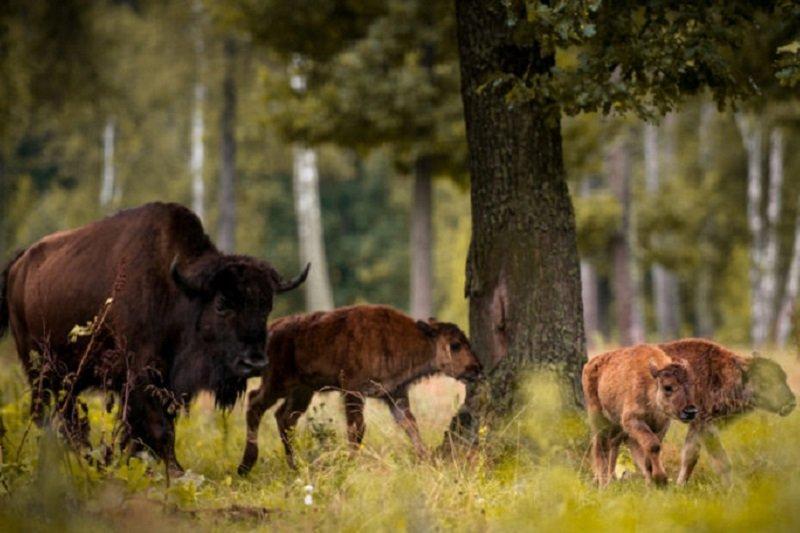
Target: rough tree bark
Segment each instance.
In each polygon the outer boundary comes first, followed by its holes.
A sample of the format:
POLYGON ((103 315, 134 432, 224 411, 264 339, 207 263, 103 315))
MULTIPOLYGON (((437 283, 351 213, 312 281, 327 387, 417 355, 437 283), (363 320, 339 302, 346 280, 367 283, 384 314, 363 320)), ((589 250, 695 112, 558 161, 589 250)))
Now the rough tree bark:
POLYGON ((514 410, 519 373, 525 368, 553 368, 567 376, 579 399, 579 375, 585 356, 580 277, 574 214, 565 178, 560 121, 552 110, 531 101, 510 106, 505 97, 508 87, 485 84, 503 73, 520 76, 549 70, 555 57, 542 53, 539 47, 517 45, 507 22, 504 3, 479 0, 460 0, 455 4, 461 73, 461 89, 468 141, 471 182, 472 231, 467 266, 466 294, 469 300, 471 342, 489 374, 480 394, 469 392, 466 404, 453 421, 449 435, 457 434, 474 439, 477 415, 486 415, 489 423, 514 410))
POLYGON ((114 196, 115 190, 115 175, 114 156, 115 134, 115 124, 113 118, 108 118, 105 124, 103 132, 103 162, 102 179, 99 197, 100 208, 104 208, 110 203, 114 196))
POLYGON ((222 107, 220 117, 220 130, 221 134, 220 153, 219 202, 218 236, 217 243, 220 250, 226 253, 233 253, 235 249, 236 209, 235 189, 236 181, 236 141, 235 137, 236 107, 237 100, 235 74, 236 50, 236 43, 232 37, 227 37, 224 44, 224 61, 225 67, 222 90, 222 107))
POLYGON ((622 205, 622 227, 613 244, 613 284, 615 307, 620 340, 620 344, 627 345, 643 342, 645 338, 641 310, 634 250, 634 235, 630 162, 626 136, 622 134, 614 141, 607 156, 606 164, 610 189, 622 205))
POLYGON ((410 310, 413 317, 420 319, 425 319, 432 316, 433 307, 432 298, 433 287, 432 278, 433 274, 432 263, 432 180, 430 164, 428 158, 420 157, 415 164, 410 229, 410 310))
POLYGON ((761 207, 763 195, 763 172, 762 168, 763 148, 763 140, 762 127, 756 118, 737 114, 736 121, 743 140, 747 157, 747 212, 748 226, 751 236, 749 277, 751 297, 751 339, 754 345, 759 346, 766 340, 767 330, 764 320, 765 316, 764 302, 761 291, 762 283, 761 279, 763 274, 764 223, 761 212, 761 207))
MULTIPOLYGON (((653 287, 653 297, 658 335, 660 339, 673 339, 678 337, 679 327, 679 307, 678 280, 674 273, 670 271, 660 264, 653 264, 651 268, 651 276, 653 287)), ((645 184, 646 190, 649 195, 658 195, 661 185, 659 146, 659 130, 655 124, 647 123, 644 127, 644 150, 645 184)), ((665 159, 672 164, 671 150, 665 150, 665 159)), ((669 126, 668 121, 664 121, 665 130, 669 126)), ((665 131, 667 136, 671 136, 672 131, 665 131)), ((666 168, 671 168, 671 164, 667 164, 666 168)))
POLYGON ((205 215, 204 207, 205 203, 204 165, 205 155, 204 138, 205 134, 204 113, 207 89, 205 83, 206 64, 205 55, 205 42, 203 28, 203 4, 201 0, 195 0, 193 7, 195 19, 194 27, 195 37, 194 41, 196 66, 196 78, 193 90, 193 104, 190 134, 190 142, 191 146, 189 168, 190 166, 192 209, 202 221, 205 215))

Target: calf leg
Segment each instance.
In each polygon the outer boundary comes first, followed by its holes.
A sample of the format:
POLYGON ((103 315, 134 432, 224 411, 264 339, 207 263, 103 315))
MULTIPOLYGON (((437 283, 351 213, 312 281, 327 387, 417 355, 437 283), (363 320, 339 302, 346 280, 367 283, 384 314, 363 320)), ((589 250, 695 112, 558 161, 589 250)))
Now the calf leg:
POLYGON ((390 409, 396 423, 401 426, 411 440, 414 446, 418 456, 423 457, 427 456, 427 450, 421 437, 416 420, 410 410, 410 404, 406 389, 395 393, 385 399, 390 409))
POLYGON ((592 439, 592 465, 594 473, 595 482, 601 487, 605 487, 608 483, 608 469, 607 460, 608 456, 606 447, 607 443, 607 439, 603 432, 596 432, 592 439))
POLYGON ((621 431, 615 431, 608 438, 607 468, 606 472, 607 478, 610 481, 616 479, 616 466, 620 444, 623 437, 624 436, 621 431))
POLYGON ((278 400, 278 396, 274 394, 265 379, 260 388, 252 391, 248 395, 248 404, 246 416, 247 424, 247 438, 242 460, 237 470, 240 475, 245 475, 251 470, 257 459, 259 451, 258 448, 258 431, 260 423, 264 413, 278 400))
POLYGON ((702 429, 693 423, 688 430, 681 453, 681 462, 680 469, 677 481, 678 485, 683 486, 687 483, 695 467, 698 460, 701 446, 701 435, 702 429))
POLYGON ((291 441, 291 432, 297 423, 300 417, 306 410, 313 396, 313 389, 303 388, 299 387, 294 389, 288 393, 283 403, 275 414, 280 436, 283 443, 288 463, 291 468, 296 468, 291 441))
POLYGON ((623 428, 628 435, 630 440, 632 454, 638 465, 645 475, 648 481, 652 480, 658 485, 663 485, 667 483, 667 477, 660 460, 661 442, 659 438, 641 418, 635 415, 628 415, 623 418, 623 428), (635 450, 634 442, 642 450, 635 450))
POLYGON ((704 445, 710 456, 712 466, 717 473, 722 477, 723 482, 727 485, 732 484, 731 464, 727 454, 722 445, 719 436, 717 428, 713 426, 707 426, 703 431, 701 437, 704 445))
POLYGON ((359 449, 365 432, 365 426, 363 413, 365 401, 364 396, 358 393, 345 393, 344 398, 348 440, 350 445, 353 450, 359 449))

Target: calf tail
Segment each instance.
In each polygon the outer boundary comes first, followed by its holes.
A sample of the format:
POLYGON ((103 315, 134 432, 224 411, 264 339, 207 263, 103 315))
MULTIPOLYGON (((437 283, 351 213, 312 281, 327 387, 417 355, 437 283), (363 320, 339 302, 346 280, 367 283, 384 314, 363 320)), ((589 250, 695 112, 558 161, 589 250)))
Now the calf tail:
POLYGON ((20 250, 15 253, 13 257, 6 265, 0 274, 0 339, 5 333, 9 324, 9 315, 10 317, 8 298, 8 279, 10 270, 12 266, 21 256, 24 252, 24 250, 20 250))

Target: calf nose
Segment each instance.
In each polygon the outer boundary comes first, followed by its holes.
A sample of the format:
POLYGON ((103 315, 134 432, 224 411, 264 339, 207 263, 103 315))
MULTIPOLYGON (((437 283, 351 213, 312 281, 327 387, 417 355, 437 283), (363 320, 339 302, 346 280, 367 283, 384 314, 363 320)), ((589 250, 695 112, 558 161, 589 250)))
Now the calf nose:
POLYGON ((685 407, 681 412, 680 419, 686 422, 693 420, 696 416, 698 411, 696 407, 692 405, 685 407))

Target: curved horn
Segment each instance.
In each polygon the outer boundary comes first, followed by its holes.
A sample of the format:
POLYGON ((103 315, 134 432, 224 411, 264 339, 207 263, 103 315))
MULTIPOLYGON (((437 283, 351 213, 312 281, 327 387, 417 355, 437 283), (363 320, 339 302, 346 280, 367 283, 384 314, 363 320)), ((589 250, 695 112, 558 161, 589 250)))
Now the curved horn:
POLYGON ((277 293, 281 293, 286 292, 292 290, 296 288, 300 285, 306 280, 310 267, 310 263, 307 264, 305 268, 298 276, 293 279, 289 281, 284 280, 279 275, 277 284, 275 289, 277 293))
POLYGON ((170 268, 170 273, 173 280, 176 284, 187 296, 196 297, 203 293, 202 287, 198 286, 182 275, 178 268, 178 264, 180 256, 176 254, 171 263, 170 268))

